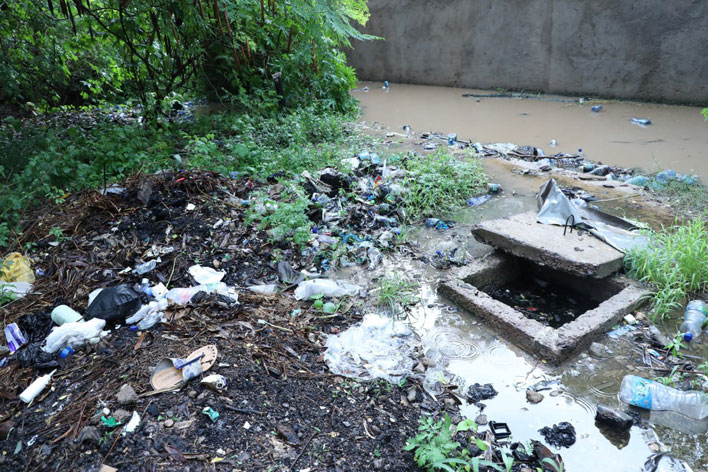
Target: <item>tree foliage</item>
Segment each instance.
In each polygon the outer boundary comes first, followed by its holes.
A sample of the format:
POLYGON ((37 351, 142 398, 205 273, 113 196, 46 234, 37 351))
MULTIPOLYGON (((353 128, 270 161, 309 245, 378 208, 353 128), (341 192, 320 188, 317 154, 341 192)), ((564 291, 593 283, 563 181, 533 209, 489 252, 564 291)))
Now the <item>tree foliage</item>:
POLYGON ((365 24, 369 14, 366 0, 16 0, 4 0, 0 17, 0 78, 3 82, 0 99, 17 103, 32 101, 42 105, 55 105, 110 98, 114 95, 136 95, 149 112, 156 113, 165 98, 177 93, 203 93, 244 104, 254 99, 276 99, 273 78, 278 72, 282 79, 284 99, 291 103, 301 103, 312 98, 322 99, 331 109, 344 108, 348 102, 347 90, 353 85, 354 75, 339 48, 352 38, 365 39, 370 37, 357 32, 352 23, 365 24))

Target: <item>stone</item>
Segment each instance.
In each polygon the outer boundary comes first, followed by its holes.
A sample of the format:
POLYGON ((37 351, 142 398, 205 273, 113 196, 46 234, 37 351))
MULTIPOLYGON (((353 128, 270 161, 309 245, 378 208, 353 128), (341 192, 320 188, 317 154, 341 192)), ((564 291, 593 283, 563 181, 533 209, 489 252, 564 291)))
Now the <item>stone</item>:
POLYGON ((132 414, 124 409, 119 409, 114 412, 113 417, 119 422, 121 422, 131 416, 132 414))
POLYGON ((631 428, 633 422, 633 418, 627 414, 616 410, 606 405, 598 404, 595 420, 599 423, 620 431, 625 431, 631 428))
POLYGON ((133 388, 128 384, 123 384, 119 390, 116 396, 117 400, 120 405, 128 405, 132 404, 136 402, 138 398, 137 394, 133 388))
POLYGON ((156 417, 159 415, 159 409, 156 404, 153 403, 148 406, 147 411, 151 416, 156 417))
POLYGON ((417 398, 417 389, 414 387, 412 387, 408 390, 407 395, 407 401, 411 403, 415 402, 417 398))
POLYGON ((486 415, 482 414, 481 414, 477 416, 475 420, 475 423, 480 426, 483 426, 488 424, 488 419, 486 415))
POLYGON ((174 426, 174 421, 171 419, 167 419, 166 421, 165 419, 164 426, 166 428, 170 428, 174 426))
POLYGON ((92 444, 98 445, 101 439, 101 434, 98 428, 94 426, 85 426, 78 435, 75 442, 78 444, 82 444, 85 442, 94 443, 92 444))
POLYGON ((529 403, 535 404, 539 403, 544 399, 544 395, 541 394, 533 390, 526 390, 526 398, 529 403))
POLYGON ((414 367, 414 371, 418 373, 425 373, 426 367, 425 369, 425 365, 421 362, 420 362, 414 367))
POLYGON ((194 399, 197 397, 198 393, 194 390, 189 390, 187 394, 187 395, 190 399, 194 399))

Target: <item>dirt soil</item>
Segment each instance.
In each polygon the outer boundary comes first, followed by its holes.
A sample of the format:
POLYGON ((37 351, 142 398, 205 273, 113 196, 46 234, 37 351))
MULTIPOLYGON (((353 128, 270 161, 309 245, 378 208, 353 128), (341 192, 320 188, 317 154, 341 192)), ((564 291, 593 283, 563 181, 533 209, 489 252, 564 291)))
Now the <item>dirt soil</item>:
MULTIPOLYGON (((446 407, 453 409, 443 396, 434 401, 412 380, 403 389, 386 382, 360 383, 330 374, 321 358, 326 334, 337 333, 362 318, 356 306, 330 317, 314 310, 311 302, 299 302, 286 295, 259 295, 240 289, 238 305, 221 296, 200 294, 187 306, 167 308, 168 322, 141 333, 120 325, 96 345, 82 347, 54 376, 51 385, 27 407, 17 396, 36 377, 56 368, 56 357, 39 358, 33 354, 51 328, 50 311, 62 302, 83 312, 89 292, 100 287, 139 283, 142 276, 120 271, 152 257, 148 252, 172 247, 149 277, 174 287, 194 285, 186 269, 197 262, 226 271, 225 283, 240 287, 277 278, 276 263, 264 234, 250 234, 243 224, 243 208, 236 203, 259 185, 247 180, 230 180, 214 174, 194 172, 137 178, 125 183, 125 193, 103 197, 96 191, 70 196, 63 204, 44 207, 26 218, 27 228, 20 243, 35 242, 37 251, 32 266, 41 269, 33 294, 0 308, 3 325, 17 321, 29 340, 24 366, 14 357, 0 371, 0 470, 98 470, 102 463, 123 470, 324 470, 343 471, 380 470, 402 471, 415 469, 412 453, 401 451, 406 439, 415 435, 421 408, 438 417, 446 407), (212 391, 195 379, 179 391, 151 394, 150 371, 164 357, 181 357, 206 344, 216 344, 220 355, 210 372, 226 376, 227 389, 212 391), (119 404, 115 394, 126 383, 139 395, 131 404, 119 404), (120 435, 134 410, 143 418, 137 432, 120 435), (105 407, 123 424, 107 427, 101 418, 105 407), (53 241, 47 234, 52 227, 61 227, 67 240, 53 241), (208 406, 220 414, 214 422, 202 411, 208 406), (408 402, 410 387, 418 391, 414 401, 408 402)), ((295 263, 295 249, 282 242, 278 249, 295 263)))

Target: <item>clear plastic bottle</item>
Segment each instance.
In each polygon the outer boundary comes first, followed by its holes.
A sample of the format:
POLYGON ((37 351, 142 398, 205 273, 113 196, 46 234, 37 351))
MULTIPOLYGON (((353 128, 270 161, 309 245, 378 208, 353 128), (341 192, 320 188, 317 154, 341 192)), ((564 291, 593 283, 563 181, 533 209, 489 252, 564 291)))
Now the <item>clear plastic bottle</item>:
POLYGON ((687 341, 697 340, 700 336, 702 332, 702 328, 708 316, 708 306, 705 302, 698 300, 692 300, 687 306, 684 315, 684 320, 679 330, 684 333, 683 337, 687 341))
POLYGON ((664 385, 654 381, 631 375, 627 375, 623 379, 619 394, 620 400, 628 404, 649 410, 664 411, 674 411, 695 419, 702 420, 708 417, 708 395, 697 391, 681 391, 664 385))

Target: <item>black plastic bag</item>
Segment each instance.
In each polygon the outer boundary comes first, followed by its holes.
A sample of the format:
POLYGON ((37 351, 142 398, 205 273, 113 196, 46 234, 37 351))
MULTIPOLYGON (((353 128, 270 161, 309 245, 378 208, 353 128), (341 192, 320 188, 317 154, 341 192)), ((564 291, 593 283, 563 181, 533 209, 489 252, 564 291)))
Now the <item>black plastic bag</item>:
POLYGON ((102 290, 88 307, 86 313, 88 319, 97 318, 106 320, 108 324, 121 322, 138 311, 144 303, 148 301, 146 295, 137 292, 129 286, 121 285, 122 286, 109 287, 102 290))

